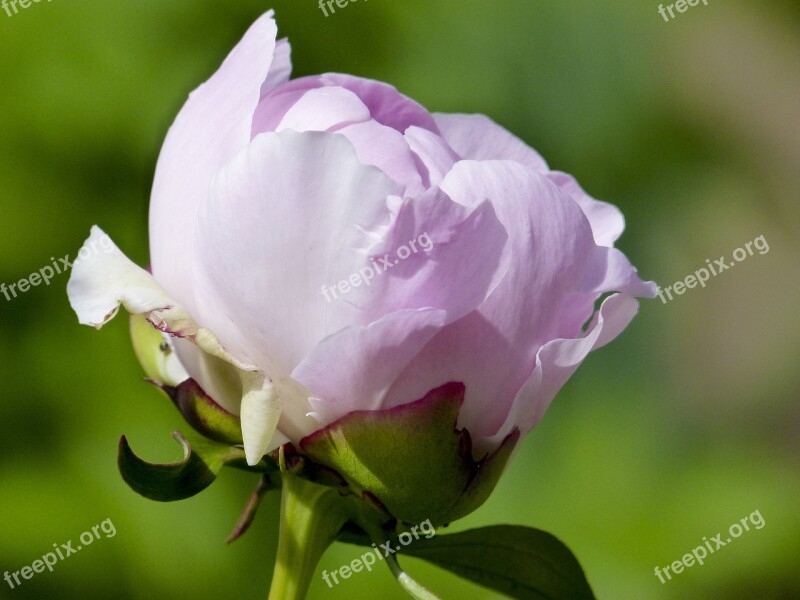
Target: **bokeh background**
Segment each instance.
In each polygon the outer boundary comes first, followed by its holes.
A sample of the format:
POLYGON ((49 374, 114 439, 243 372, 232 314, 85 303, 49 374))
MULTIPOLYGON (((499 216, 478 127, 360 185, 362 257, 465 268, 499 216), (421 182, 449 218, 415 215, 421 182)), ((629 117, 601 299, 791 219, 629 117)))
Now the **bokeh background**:
MULTIPOLYGON (((629 226, 619 245, 646 276, 666 286, 762 234, 771 248, 668 303, 647 301, 625 335, 587 360, 525 444, 488 503, 451 530, 503 522, 540 527, 556 534, 575 551, 600 599, 800 599, 800 406, 798 402, 800 168, 800 8, 793 1, 711 0, 665 24, 654 1, 428 0, 363 0, 326 18, 312 0, 236 1, 172 0, 168 2, 55 0, 0 18, 0 282, 13 283, 58 257, 75 254, 93 224, 100 224, 132 259, 147 264, 147 208, 152 175, 163 136, 189 91, 211 74, 258 13, 276 7, 281 34, 292 39, 295 75, 341 71, 388 81, 432 110, 486 113, 538 149, 553 167, 573 173, 591 194, 621 206, 629 226), (653 572, 757 509, 767 523, 662 585, 653 572)), ((145 383, 128 341, 126 318, 119 318, 100 333, 79 325, 67 304, 64 275, 9 302, 0 296, 0 569, 13 571, 109 517, 118 535, 98 542, 13 590, 0 580, 0 599, 265 598, 274 559, 278 498, 269 495, 251 532, 229 547, 224 542, 255 482, 253 475, 227 470, 209 490, 187 501, 163 505, 143 499, 124 486, 115 466, 116 441, 123 432, 146 459, 169 462, 181 454, 168 433, 186 427, 171 404, 145 383)), ((330 591, 318 576, 311 599, 405 598, 387 571, 357 574, 330 591)), ((406 558, 405 567, 444 598, 499 598, 421 562, 406 558)), ((339 544, 325 554, 320 568, 335 569, 362 552, 339 544)))

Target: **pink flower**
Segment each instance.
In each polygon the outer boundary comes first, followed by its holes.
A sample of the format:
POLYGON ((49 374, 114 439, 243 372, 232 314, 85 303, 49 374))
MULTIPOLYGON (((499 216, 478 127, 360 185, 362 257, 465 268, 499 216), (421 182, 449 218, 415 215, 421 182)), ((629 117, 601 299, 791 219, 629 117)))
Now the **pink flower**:
MULTIPOLYGON (((627 258, 612 246, 625 227, 618 208, 589 197, 568 174, 551 171, 540 154, 482 115, 432 114, 387 84, 336 73, 290 80, 290 46, 277 38, 272 12, 259 18, 212 78, 192 93, 169 131, 157 166, 150 211, 152 275, 131 263, 117 248, 76 262, 67 291, 81 322, 101 327, 121 304, 171 335, 177 357, 170 365, 168 379, 193 378, 218 403, 241 416, 246 453, 251 464, 286 439, 296 441, 352 411, 402 406, 449 382, 463 382, 466 391, 458 425, 469 430, 478 452, 491 451, 515 428, 525 433, 535 426, 558 391, 590 351, 616 338, 638 311, 637 297, 654 297, 655 285, 641 281, 627 258), (596 311, 596 301, 606 292, 613 292, 596 311)), ((104 233, 95 227, 88 242, 104 233)))

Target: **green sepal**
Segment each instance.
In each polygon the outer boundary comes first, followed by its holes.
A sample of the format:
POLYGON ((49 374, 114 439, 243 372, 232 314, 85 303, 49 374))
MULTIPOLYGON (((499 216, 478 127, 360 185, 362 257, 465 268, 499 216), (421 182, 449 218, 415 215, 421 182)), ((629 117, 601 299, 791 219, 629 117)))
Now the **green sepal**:
MULTIPOLYGON (((396 537, 389 537, 392 547, 402 548, 399 553, 423 559, 473 582, 502 593, 512 598, 524 600, 594 600, 595 596, 578 561, 566 545, 550 534, 534 528, 520 526, 498 525, 447 535, 421 536, 403 547, 396 537)), ((341 531, 338 539, 346 543, 372 547, 372 538, 364 532, 349 526, 341 531)))
POLYGON ((194 379, 188 379, 174 387, 160 384, 154 381, 170 398, 187 422, 199 433, 205 437, 224 444, 235 445, 243 443, 240 418, 224 409, 202 390, 194 379))
POLYGON ((487 456, 478 464, 476 473, 457 503, 449 514, 449 522, 457 521, 477 509, 486 501, 498 482, 508 463, 521 436, 518 429, 514 429, 503 441, 499 447, 491 454, 487 456))
POLYGON ((248 467, 246 461, 243 449, 201 439, 193 439, 191 443, 179 432, 174 432, 173 436, 182 446, 184 456, 179 462, 165 464, 155 464, 144 461, 133 452, 125 436, 120 439, 118 450, 118 466, 123 479, 134 491, 149 499, 166 502, 185 499, 195 495, 206 488, 212 483, 223 466, 228 465, 233 467, 266 473, 277 472, 277 464, 266 456, 257 466, 248 467))
POLYGON ((458 414, 464 399, 464 385, 459 383, 449 383, 430 392, 421 400, 394 408, 375 411, 355 411, 301 440, 300 449, 315 462, 330 467, 343 476, 355 494, 374 499, 398 520, 414 524, 429 520, 439 526, 478 507, 488 497, 519 436, 509 436, 490 462, 473 460, 471 439, 468 432, 456 428, 458 414), (481 475, 484 465, 488 469, 481 475))

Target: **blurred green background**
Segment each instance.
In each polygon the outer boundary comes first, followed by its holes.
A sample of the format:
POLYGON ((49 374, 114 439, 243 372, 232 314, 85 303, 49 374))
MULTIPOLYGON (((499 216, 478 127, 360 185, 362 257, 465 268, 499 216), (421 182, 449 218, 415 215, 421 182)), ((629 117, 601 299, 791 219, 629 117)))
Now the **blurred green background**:
MULTIPOLYGON (((161 141, 188 92, 210 75, 257 14, 274 6, 282 34, 292 40, 295 75, 340 71, 385 80, 434 111, 484 112, 522 137, 559 169, 573 173, 590 193, 622 207, 629 225, 620 245, 645 277, 668 285, 762 234, 771 248, 668 303, 644 301, 640 315, 617 342, 590 357, 562 392, 483 508, 452 527, 454 531, 492 523, 522 523, 551 531, 572 547, 601 599, 800 599, 800 407, 798 399, 800 172, 800 10, 795 2, 709 1, 665 24, 654 1, 373 0, 357 2, 325 18, 313 0, 237 1, 173 0, 169 2, 57 0, 33 5, 12 18, 0 13, 0 282, 13 283, 61 256, 75 254, 93 224, 100 224, 132 259, 147 264, 147 212, 150 183, 161 141), (662 585, 653 572, 757 509, 767 524, 662 585)), ((278 498, 269 495, 251 532, 229 547, 224 542, 255 482, 253 475, 226 470, 211 489, 183 503, 159 504, 140 498, 124 485, 115 466, 116 442, 123 432, 145 459, 169 461, 180 455, 168 433, 186 427, 171 404, 145 383, 128 341, 126 319, 119 318, 100 333, 78 325, 65 295, 66 275, 8 302, 0 296, 0 572, 16 570, 109 517, 118 531, 12 590, 0 580, 0 598, 265 598, 274 557, 278 498)), ((310 598, 405 598, 387 571, 360 574, 329 590, 318 576, 310 598)), ((404 566, 445 599, 500 597, 409 558, 404 566)), ((320 567, 333 570, 362 552, 339 544, 326 553, 320 567)))

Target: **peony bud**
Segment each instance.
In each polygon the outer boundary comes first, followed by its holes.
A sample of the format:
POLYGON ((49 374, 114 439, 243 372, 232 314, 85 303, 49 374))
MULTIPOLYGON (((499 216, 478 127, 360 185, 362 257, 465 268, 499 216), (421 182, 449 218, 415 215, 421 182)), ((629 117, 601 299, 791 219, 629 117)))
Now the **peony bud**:
MULTIPOLYGON (((290 49, 268 12, 253 25, 212 78, 192 93, 171 127, 158 162, 150 209, 152 274, 134 265, 116 248, 76 261, 67 292, 81 323, 102 326, 121 305, 171 338, 179 364, 160 368, 195 382, 177 404, 207 399, 240 419, 245 452, 251 466, 287 440, 318 462, 339 471, 352 487, 371 496, 400 520, 431 518, 438 524, 472 511, 490 491, 517 440, 537 424, 555 395, 589 353, 617 337, 638 311, 637 297, 654 297, 656 290, 613 245, 625 227, 619 209, 588 196, 568 174, 551 171, 540 155, 484 115, 432 114, 387 84, 336 73, 290 80, 290 49), (397 471, 403 445, 389 444, 367 457, 365 418, 391 437, 424 448, 442 483, 419 477, 423 454, 414 450, 406 472, 397 471), (436 435, 426 425, 426 405, 447 390, 436 435), (415 481, 430 491, 426 502, 415 481)), ((198 430, 209 424, 192 412, 198 430)), ((87 244, 105 234, 95 227, 87 244)))

